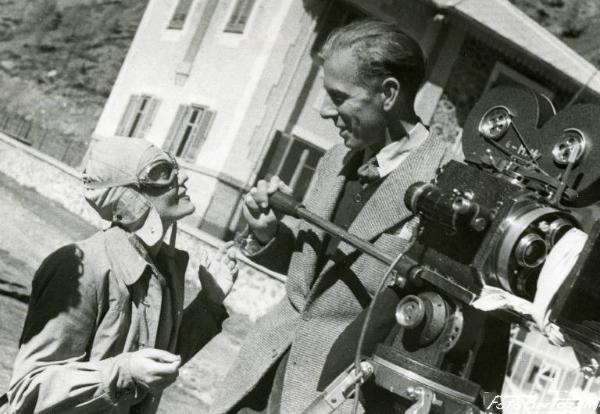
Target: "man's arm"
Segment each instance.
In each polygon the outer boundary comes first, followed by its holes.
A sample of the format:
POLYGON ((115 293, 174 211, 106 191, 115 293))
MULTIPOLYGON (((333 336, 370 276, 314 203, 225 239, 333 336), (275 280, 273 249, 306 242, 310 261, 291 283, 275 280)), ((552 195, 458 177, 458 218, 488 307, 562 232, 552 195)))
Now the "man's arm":
POLYGON ((276 233, 274 237, 264 245, 251 234, 251 230, 248 228, 237 238, 241 241, 243 254, 254 262, 271 270, 283 274, 287 274, 292 253, 296 244, 296 239, 298 231, 299 220, 285 215, 278 223, 276 233))
MULTIPOLYGON (((243 253, 255 262, 281 274, 287 274, 292 254, 297 247, 296 243, 302 220, 287 216, 277 217, 268 204, 268 197, 277 190, 291 195, 291 190, 277 177, 273 177, 269 183, 262 180, 244 197, 243 214, 249 225, 238 238, 241 242, 243 253), (244 243, 244 239, 251 240, 251 243, 244 243), (270 220, 272 224, 264 223, 270 220)), ((314 177, 314 184, 305 199, 306 205, 310 209, 322 196, 322 192, 327 190, 322 187, 323 171, 325 166, 333 155, 333 151, 327 151, 317 165, 314 177)))
POLYGON ((99 361, 87 361, 89 346, 94 334, 98 312, 96 287, 82 251, 72 244, 60 249, 46 259, 34 277, 31 299, 21 341, 21 346, 16 359, 8 395, 11 407, 16 413, 101 411, 124 399, 134 399, 135 386, 129 371, 129 353, 99 361))

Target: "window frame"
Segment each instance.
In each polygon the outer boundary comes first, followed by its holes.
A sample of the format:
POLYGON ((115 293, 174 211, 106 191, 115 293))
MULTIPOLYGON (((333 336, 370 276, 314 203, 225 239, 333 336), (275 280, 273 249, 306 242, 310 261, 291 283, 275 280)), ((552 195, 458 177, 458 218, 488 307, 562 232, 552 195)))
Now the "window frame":
POLYGON ((176 5, 171 14, 171 17, 167 26, 167 30, 183 30, 191 12, 192 8, 194 4, 194 0, 178 0, 176 5), (183 18, 177 20, 175 19, 178 14, 183 14, 183 18), (185 12, 181 11, 185 8, 185 12))
POLYGON ((251 19, 258 0, 235 0, 233 6, 228 14, 227 21, 223 30, 226 33, 236 34, 240 35, 244 33, 251 19), (243 19, 245 13, 245 22, 243 19))
POLYGON ((158 107, 161 101, 155 96, 148 94, 131 94, 115 133, 116 136, 139 138, 144 138, 149 130, 156 115, 158 107))
POLYGON ((206 105, 190 103, 180 105, 178 109, 166 139, 163 144, 163 149, 170 152, 177 157, 192 162, 197 158, 200 150, 207 139, 217 112, 206 105), (191 124, 191 120, 194 115, 194 111, 198 111, 195 119, 191 124), (190 132, 185 141, 183 140, 189 128, 191 128, 190 132))
POLYGON ((306 167, 311 171, 310 181, 307 183, 305 191, 301 195, 303 200, 311 189, 314 183, 316 166, 323 155, 327 151, 314 143, 295 134, 285 132, 277 129, 269 146, 269 149, 264 159, 257 179, 263 179, 270 175, 275 175, 280 176, 286 166, 295 142, 298 142, 310 151, 303 157, 304 151, 298 155, 298 162, 294 164, 294 169, 289 180, 288 185, 295 194, 303 173, 306 167), (308 166, 307 163, 308 159, 311 155, 310 150, 315 151, 319 157, 314 167, 308 166), (281 155, 278 159, 274 159, 276 149, 273 145, 284 145, 283 151, 281 155), (285 141, 283 143, 276 143, 277 139, 285 141))

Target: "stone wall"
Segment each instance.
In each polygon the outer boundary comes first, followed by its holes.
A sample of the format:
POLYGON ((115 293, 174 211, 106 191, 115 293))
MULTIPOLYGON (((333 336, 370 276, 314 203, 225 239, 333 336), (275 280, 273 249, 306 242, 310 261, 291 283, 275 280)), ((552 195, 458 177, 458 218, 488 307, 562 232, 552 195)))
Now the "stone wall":
MULTIPOLYGON (((0 171, 24 186, 31 188, 46 197, 61 204, 70 211, 78 215, 98 228, 106 227, 107 223, 102 221, 82 196, 83 189, 80 180, 80 172, 32 148, 0 133, 0 171)), ((272 273, 252 263, 244 258, 240 258, 240 274, 234 290, 226 302, 231 311, 245 315, 254 320, 263 314, 284 296, 283 276, 272 273)), ((189 251, 191 260, 186 276, 189 289, 196 289, 200 286, 197 280, 197 272, 201 250, 206 249, 211 253, 215 252, 224 242, 183 223, 179 227, 177 247, 189 251)))
POLYGON ((462 126, 469 112, 479 98, 485 87, 498 57, 497 53, 470 35, 466 35, 458 57, 454 65, 447 84, 444 89, 446 99, 454 104, 457 123, 462 126))

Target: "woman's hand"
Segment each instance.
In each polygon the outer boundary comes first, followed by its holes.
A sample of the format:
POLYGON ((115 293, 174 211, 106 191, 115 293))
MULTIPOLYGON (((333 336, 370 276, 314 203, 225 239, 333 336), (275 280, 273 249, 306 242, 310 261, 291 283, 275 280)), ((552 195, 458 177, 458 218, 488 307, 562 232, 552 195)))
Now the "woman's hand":
POLYGON ((158 394, 175 381, 177 377, 181 363, 181 357, 166 351, 152 348, 146 348, 130 353, 128 364, 130 374, 136 384, 137 385, 153 394, 158 394))
POLYGON ((215 303, 222 303, 231 290, 237 278, 239 270, 236 257, 237 251, 232 241, 226 243, 220 248, 215 256, 211 259, 206 251, 203 251, 200 259, 199 278, 203 294, 215 303))

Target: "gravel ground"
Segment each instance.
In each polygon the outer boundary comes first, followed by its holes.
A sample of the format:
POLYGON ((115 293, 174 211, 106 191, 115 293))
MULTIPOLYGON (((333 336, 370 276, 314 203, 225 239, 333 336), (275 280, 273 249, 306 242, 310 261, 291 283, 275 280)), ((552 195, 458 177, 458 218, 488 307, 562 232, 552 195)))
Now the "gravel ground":
MULTIPOLYGON (((0 216, 3 224, 0 236, 0 394, 6 391, 26 311, 26 299, 34 272, 45 256, 62 245, 91 235, 95 229, 86 222, 69 212, 59 205, 41 196, 33 190, 21 187, 13 180, 0 173, 0 216)), ((161 413, 205 413, 212 400, 217 383, 225 373, 239 349, 240 339, 245 335, 250 324, 247 317, 233 314, 225 324, 223 333, 217 337, 210 343, 185 366, 181 370, 178 380, 166 390, 159 411, 161 413)))

